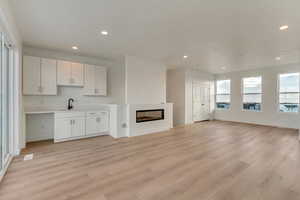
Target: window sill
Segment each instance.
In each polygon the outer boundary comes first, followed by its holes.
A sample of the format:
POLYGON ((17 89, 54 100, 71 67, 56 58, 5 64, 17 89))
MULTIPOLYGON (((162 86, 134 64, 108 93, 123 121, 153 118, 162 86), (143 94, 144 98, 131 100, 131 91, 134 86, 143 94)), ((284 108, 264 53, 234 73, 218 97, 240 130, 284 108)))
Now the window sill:
POLYGON ((264 111, 260 110, 252 110, 242 109, 243 112, 255 112, 260 113, 264 111))

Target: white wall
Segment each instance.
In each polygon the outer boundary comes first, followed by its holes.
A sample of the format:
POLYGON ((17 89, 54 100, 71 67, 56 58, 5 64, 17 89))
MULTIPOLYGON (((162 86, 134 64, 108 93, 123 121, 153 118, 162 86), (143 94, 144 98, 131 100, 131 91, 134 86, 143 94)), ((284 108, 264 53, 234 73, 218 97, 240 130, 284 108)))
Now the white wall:
POLYGON ((185 124, 185 87, 185 77, 186 75, 185 70, 175 69, 169 69, 167 72, 167 102, 172 102, 173 104, 173 120, 174 126, 176 126, 185 124))
POLYGON ((32 107, 66 107, 67 103, 67 99, 71 97, 75 99, 74 106, 96 105, 100 104, 109 103, 123 104, 125 101, 125 70, 124 63, 105 60, 103 59, 81 56, 74 54, 56 51, 54 50, 49 50, 30 47, 23 47, 23 55, 38 56, 48 58, 58 59, 71 61, 97 65, 107 67, 108 71, 108 93, 107 97, 101 97, 81 96, 82 88, 76 87, 58 87, 58 96, 24 96, 24 104, 25 108, 32 107))
POLYGON ((234 72, 224 74, 216 75, 216 79, 231 79, 231 106, 230 110, 215 110, 215 119, 258 124, 292 128, 299 128, 299 123, 300 121, 299 114, 283 113, 278 112, 278 103, 277 82, 278 74, 282 73, 293 72, 300 72, 300 65, 299 64, 295 65, 290 65, 269 67, 267 68, 255 70, 234 72), (250 76, 262 76, 262 88, 263 92, 262 103, 262 112, 248 111, 242 111, 242 83, 241 81, 243 77, 248 77, 250 76))
POLYGON ((127 113, 128 123, 127 121, 128 127, 126 131, 126 134, 128 137, 144 135, 147 134, 160 132, 170 130, 168 129, 173 128, 173 105, 172 103, 169 103, 165 104, 153 104, 149 105, 149 104, 145 105, 139 104, 130 105, 130 104, 126 105, 127 107, 127 113), (143 123, 136 123, 136 111, 139 110, 151 110, 153 109, 164 109, 164 118, 163 120, 151 121, 143 123))
POLYGON ((166 102, 166 66, 160 63, 152 61, 142 59, 130 56, 126 56, 125 62, 126 68, 126 95, 125 99, 126 104, 157 104, 166 102))

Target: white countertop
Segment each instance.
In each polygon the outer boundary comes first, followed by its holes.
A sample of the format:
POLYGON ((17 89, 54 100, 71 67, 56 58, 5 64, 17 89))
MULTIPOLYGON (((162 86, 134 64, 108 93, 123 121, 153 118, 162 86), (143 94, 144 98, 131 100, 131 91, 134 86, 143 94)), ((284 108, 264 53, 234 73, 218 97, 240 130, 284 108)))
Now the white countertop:
POLYGON ((24 113, 27 114, 53 114, 57 113, 76 112, 83 112, 100 111, 107 111, 110 109, 104 108, 99 108, 101 107, 94 108, 90 107, 92 108, 81 108, 69 110, 65 109, 53 108, 37 108, 25 109, 24 113))

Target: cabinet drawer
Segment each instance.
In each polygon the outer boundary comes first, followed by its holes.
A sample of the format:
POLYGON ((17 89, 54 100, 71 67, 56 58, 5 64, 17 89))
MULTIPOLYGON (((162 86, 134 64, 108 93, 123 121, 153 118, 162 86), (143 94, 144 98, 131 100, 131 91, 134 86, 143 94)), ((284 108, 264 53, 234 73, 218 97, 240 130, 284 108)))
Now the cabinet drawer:
POLYGON ((79 117, 83 117, 83 118, 85 117, 85 113, 83 112, 56 112, 55 114, 55 118, 70 118, 79 117))
POLYGON ((108 111, 94 111, 96 112, 89 111, 91 112, 86 112, 86 116, 89 117, 99 116, 108 115, 108 111))

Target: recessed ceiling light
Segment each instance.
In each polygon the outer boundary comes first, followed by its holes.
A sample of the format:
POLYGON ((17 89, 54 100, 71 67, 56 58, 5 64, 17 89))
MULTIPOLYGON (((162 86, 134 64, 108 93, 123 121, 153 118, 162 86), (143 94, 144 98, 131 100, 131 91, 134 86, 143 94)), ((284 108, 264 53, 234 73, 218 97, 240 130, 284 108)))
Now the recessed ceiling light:
POLYGON ((277 61, 281 60, 281 57, 277 57, 275 58, 277 61))
POLYGON ((74 50, 78 50, 78 47, 77 46, 73 46, 72 49, 74 50))
POLYGON ((189 57, 186 55, 184 55, 183 58, 186 59, 189 57))
POLYGON ((282 30, 286 30, 290 27, 287 25, 282 25, 282 27, 281 25, 279 29, 282 30))
POLYGON ((101 34, 106 36, 107 34, 108 36, 108 31, 104 30, 103 31, 102 29, 101 34))
POLYGON ((227 69, 226 68, 225 66, 220 68, 223 70, 227 69))

